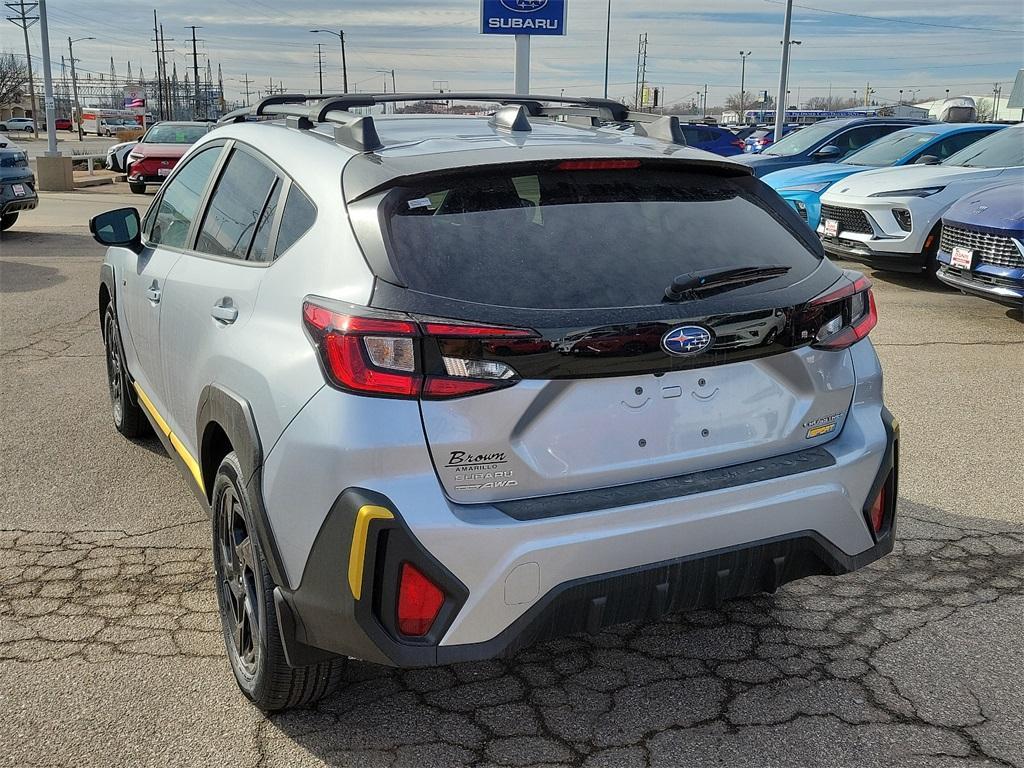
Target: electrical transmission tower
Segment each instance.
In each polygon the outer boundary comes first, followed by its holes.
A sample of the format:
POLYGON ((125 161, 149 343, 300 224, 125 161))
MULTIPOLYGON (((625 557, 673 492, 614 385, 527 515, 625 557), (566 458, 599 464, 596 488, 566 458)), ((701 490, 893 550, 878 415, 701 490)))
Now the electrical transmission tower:
POLYGON ((634 104, 636 109, 639 111, 642 105, 644 90, 646 87, 646 69, 648 38, 648 33, 642 33, 639 37, 635 95, 634 104))
POLYGON ((38 112, 36 106, 36 98, 32 65, 31 50, 29 45, 28 28, 39 21, 39 16, 34 14, 38 6, 38 2, 29 2, 25 0, 8 0, 4 5, 15 15, 7 16, 8 20, 22 28, 24 39, 31 109, 32 113, 34 138, 38 139, 38 112))

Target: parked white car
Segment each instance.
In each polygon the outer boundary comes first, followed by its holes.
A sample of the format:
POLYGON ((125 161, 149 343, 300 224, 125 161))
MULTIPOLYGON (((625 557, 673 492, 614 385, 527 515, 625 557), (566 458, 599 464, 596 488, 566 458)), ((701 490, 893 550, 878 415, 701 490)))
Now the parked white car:
POLYGON ((119 172, 128 172, 128 156, 132 149, 138 145, 139 140, 137 139, 116 144, 108 148, 106 156, 106 165, 107 169, 119 172))
POLYGON ((936 258, 941 231, 941 217, 950 206, 967 193, 998 183, 1024 182, 1024 124, 1002 130, 969 146, 938 165, 918 165, 864 172, 837 183, 822 196, 821 220, 817 230, 830 257, 864 262, 879 269, 934 274, 939 266, 936 258))
POLYGON ((33 120, 29 118, 19 117, 12 117, 0 122, 0 131, 9 132, 19 131, 32 132, 35 130, 35 125, 33 120))

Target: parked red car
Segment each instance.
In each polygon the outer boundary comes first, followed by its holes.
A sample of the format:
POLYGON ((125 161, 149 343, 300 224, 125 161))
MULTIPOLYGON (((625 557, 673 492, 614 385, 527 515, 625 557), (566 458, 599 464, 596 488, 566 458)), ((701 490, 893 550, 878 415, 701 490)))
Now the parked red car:
POLYGON ((212 123, 190 122, 162 122, 151 127, 129 154, 127 160, 130 166, 128 178, 129 186, 133 193, 144 194, 147 185, 161 184, 170 173, 189 147, 213 127, 212 123))
POLYGON ((73 131, 73 124, 70 118, 55 118, 55 130, 60 130, 73 131))

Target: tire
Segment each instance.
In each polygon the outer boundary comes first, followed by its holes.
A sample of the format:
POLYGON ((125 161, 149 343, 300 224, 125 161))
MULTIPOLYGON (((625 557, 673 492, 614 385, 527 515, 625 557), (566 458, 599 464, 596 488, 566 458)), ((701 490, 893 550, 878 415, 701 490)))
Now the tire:
POLYGON ((6 231, 12 227, 18 219, 19 212, 7 214, 0 217, 0 231, 6 231))
POLYGON ((35 129, 31 128, 33 127, 27 126, 23 130, 27 133, 31 133, 35 129))
POLYGON ((129 183, 129 187, 131 192, 135 194, 145 194, 146 187, 146 183, 129 183))
POLYGON ((338 687, 348 659, 340 657, 304 667, 292 667, 287 664, 279 633, 273 596, 274 584, 252 524, 253 515, 242 479, 244 475, 236 454, 232 451, 221 462, 213 483, 212 498, 212 541, 217 597, 227 655, 239 689, 258 709, 269 713, 309 704, 323 697, 338 687))
POLYGON ((133 400, 128 391, 129 381, 124 362, 123 349, 117 323, 116 312, 113 301, 109 301, 104 314, 103 329, 108 385, 115 428, 124 436, 131 439, 147 436, 152 432, 150 425, 140 406, 133 400))

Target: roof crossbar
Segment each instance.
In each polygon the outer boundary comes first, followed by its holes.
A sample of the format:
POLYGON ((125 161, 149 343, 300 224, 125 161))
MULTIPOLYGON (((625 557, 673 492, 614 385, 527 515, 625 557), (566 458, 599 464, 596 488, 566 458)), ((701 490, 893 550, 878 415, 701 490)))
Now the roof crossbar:
POLYGON ((680 145, 687 145, 677 117, 630 111, 622 102, 604 98, 475 92, 415 93, 302 94, 276 94, 263 99, 253 106, 235 110, 221 118, 220 123, 245 121, 250 116, 295 118, 288 123, 303 130, 325 122, 336 123, 335 138, 339 143, 361 152, 373 151, 382 146, 371 116, 354 114, 351 110, 398 102, 477 101, 504 105, 491 118, 491 125, 511 131, 530 131, 530 117, 560 118, 570 125, 597 126, 604 122, 633 123, 637 135, 680 145))

